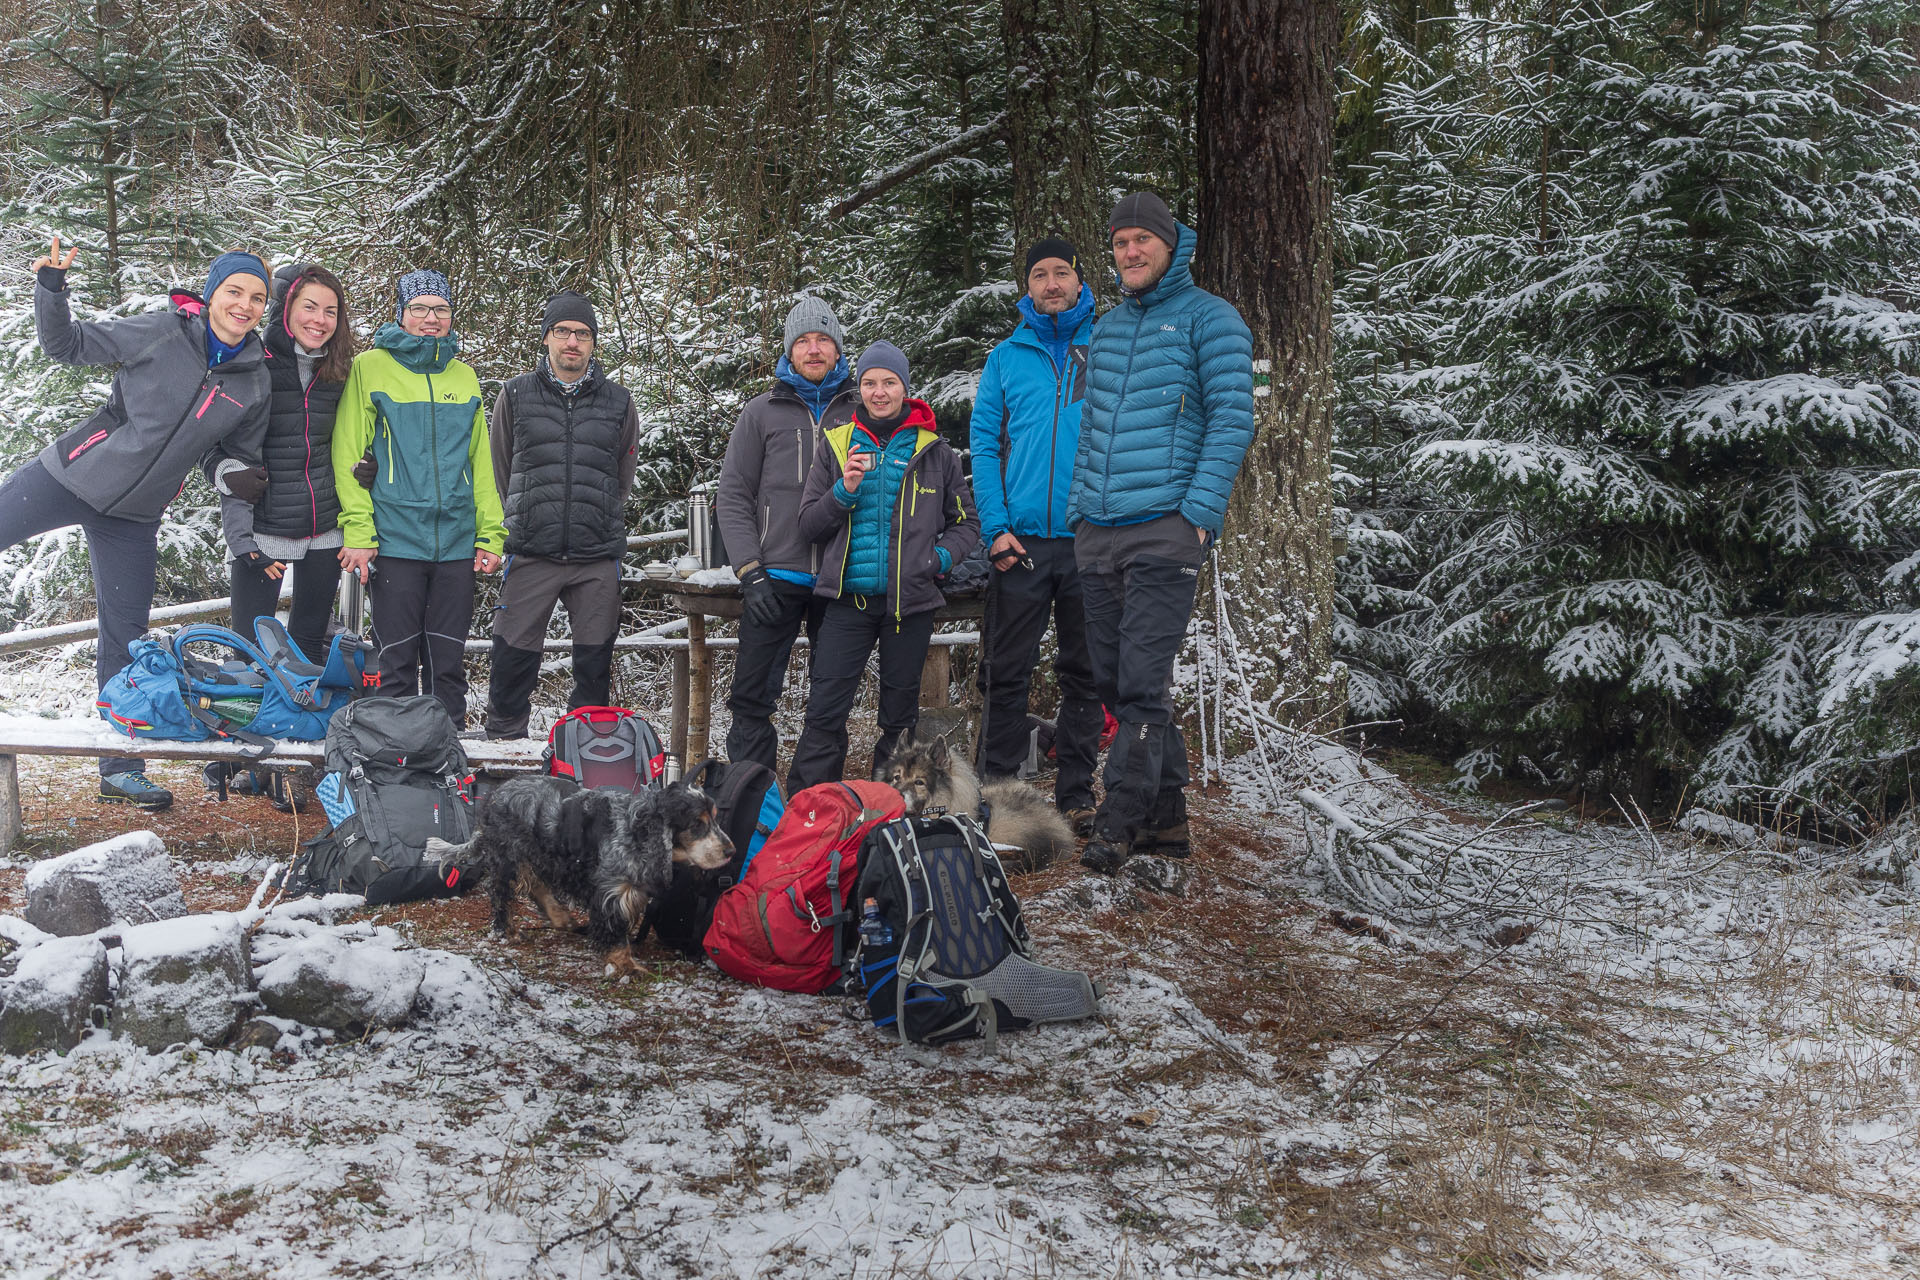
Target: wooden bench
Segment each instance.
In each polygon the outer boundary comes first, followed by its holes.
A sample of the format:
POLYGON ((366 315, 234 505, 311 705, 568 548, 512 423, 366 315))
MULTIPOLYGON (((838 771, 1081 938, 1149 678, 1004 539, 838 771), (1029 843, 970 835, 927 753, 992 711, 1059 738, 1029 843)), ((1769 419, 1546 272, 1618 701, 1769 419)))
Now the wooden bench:
MULTIPOLYGON (((280 741, 266 757, 253 759, 248 749, 236 743, 216 741, 190 742, 132 739, 97 721, 0 715, 0 856, 9 852, 23 831, 17 763, 19 755, 100 757, 133 756, 151 760, 243 760, 272 765, 308 765, 318 767, 324 764, 324 744, 316 741, 280 741)), ((462 741, 471 771, 486 777, 544 770, 543 740, 462 741)))

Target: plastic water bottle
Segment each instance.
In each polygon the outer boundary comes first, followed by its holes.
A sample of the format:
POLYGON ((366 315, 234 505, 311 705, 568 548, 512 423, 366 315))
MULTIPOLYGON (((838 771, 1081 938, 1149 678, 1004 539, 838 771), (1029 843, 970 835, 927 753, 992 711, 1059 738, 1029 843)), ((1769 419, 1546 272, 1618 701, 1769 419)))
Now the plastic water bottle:
POLYGON ((874 950, 891 945, 893 941, 893 933, 889 924, 881 914, 875 897, 867 897, 864 902, 864 908, 859 930, 864 949, 874 950))

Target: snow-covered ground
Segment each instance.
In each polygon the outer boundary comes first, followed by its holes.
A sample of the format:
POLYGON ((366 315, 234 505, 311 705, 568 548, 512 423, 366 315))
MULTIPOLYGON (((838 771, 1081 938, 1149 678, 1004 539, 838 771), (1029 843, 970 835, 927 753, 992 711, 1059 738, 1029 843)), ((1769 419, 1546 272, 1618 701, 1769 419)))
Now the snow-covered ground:
POLYGON ((1029 881, 1026 899, 1044 960, 1090 968, 1108 987, 1101 1021, 1004 1036, 1000 1050, 891 1048, 834 1000, 759 992, 664 955, 643 981, 609 986, 579 938, 546 933, 514 946, 485 939, 460 903, 375 917, 476 963, 445 962, 443 1018, 347 1044, 284 1040, 276 1050, 141 1052, 97 1034, 68 1057, 0 1062, 0 1255, 7 1275, 860 1277, 1431 1276, 1899 1276, 1920 1265, 1920 923, 1901 897, 1837 872, 1785 872, 1773 861, 1568 832, 1567 842, 1602 841, 1615 885, 1613 915, 1545 923, 1517 947, 1399 930, 1328 909, 1296 816, 1254 816, 1216 799, 1205 804, 1193 892, 1172 900, 1058 867, 1029 881))

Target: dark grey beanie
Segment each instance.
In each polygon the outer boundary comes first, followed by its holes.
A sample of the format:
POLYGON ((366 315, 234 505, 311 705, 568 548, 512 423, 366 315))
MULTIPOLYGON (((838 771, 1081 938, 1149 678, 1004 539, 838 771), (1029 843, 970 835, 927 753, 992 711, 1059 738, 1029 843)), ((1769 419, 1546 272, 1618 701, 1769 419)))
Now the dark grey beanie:
POLYGON ((819 332, 831 339, 843 355, 845 350, 844 332, 830 305, 822 299, 804 294, 791 309, 785 321, 783 351, 790 356, 795 343, 808 332, 819 332))
POLYGON ((905 390, 910 394, 912 385, 910 380, 908 359, 902 350, 888 341, 880 340, 873 343, 860 354, 857 367, 859 374, 863 375, 867 371, 884 369, 895 373, 901 381, 905 390))
POLYGON ((1171 247, 1177 247, 1179 236, 1178 226, 1167 204, 1154 193, 1142 191, 1122 197, 1115 206, 1109 224, 1109 233, 1127 227, 1140 227, 1159 237, 1171 247))
POLYGON ((584 325, 597 341, 597 317, 590 301, 580 293, 570 290, 561 290, 548 299, 543 316, 541 336, 545 337, 558 322, 573 321, 584 325))

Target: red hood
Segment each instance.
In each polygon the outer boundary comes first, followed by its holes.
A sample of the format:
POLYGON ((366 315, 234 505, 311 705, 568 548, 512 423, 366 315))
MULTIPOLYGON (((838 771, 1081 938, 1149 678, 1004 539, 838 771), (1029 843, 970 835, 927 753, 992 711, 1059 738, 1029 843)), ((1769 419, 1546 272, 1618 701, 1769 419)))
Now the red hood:
MULTIPOLYGON (((937 427, 933 411, 926 401, 915 398, 907 398, 907 415, 894 432, 909 429, 935 431, 937 427)), ((870 437, 877 438, 873 429, 864 420, 865 409, 862 405, 854 411, 853 422, 870 437)))
POLYGON ((184 314, 195 316, 202 315, 205 306, 204 302, 197 294, 185 289, 175 289, 170 292, 169 301, 176 310, 184 314))

